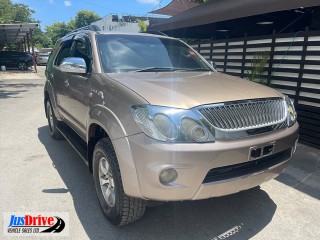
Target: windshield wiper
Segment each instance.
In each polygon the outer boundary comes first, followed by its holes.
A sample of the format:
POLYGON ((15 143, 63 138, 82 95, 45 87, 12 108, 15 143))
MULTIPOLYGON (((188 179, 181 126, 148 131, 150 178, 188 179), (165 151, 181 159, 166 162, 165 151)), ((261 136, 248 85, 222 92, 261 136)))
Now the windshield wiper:
POLYGON ((156 72, 160 71, 164 72, 169 71, 175 71, 184 70, 184 69, 172 67, 147 67, 149 68, 140 69, 132 71, 130 72, 156 72))
POLYGON ((159 72, 174 71, 178 72, 191 71, 210 71, 209 69, 201 68, 186 68, 168 67, 147 67, 149 68, 140 69, 132 71, 130 72, 159 72))
POLYGON ((211 69, 199 68, 182 68, 178 71, 211 71, 211 69))

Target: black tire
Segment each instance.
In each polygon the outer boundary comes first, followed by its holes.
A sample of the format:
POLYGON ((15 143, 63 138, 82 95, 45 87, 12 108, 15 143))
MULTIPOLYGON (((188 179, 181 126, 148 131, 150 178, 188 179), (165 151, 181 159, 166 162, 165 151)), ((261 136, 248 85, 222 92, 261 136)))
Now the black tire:
POLYGON ((124 192, 122 182, 120 171, 117 159, 111 141, 105 138, 101 140, 96 144, 93 155, 93 174, 97 195, 103 212, 106 217, 113 225, 120 226, 126 225, 135 221, 142 217, 144 215, 146 208, 146 201, 142 199, 135 198, 127 196, 124 192), (108 165, 113 185, 114 199, 114 206, 110 206, 107 202, 102 191, 102 187, 100 184, 100 175, 99 171, 101 171, 100 167, 101 161, 105 161, 110 165, 108 165))
POLYGON ((49 129, 51 137, 57 140, 62 139, 63 139, 63 136, 57 128, 58 121, 55 116, 53 110, 50 100, 48 99, 46 102, 46 114, 48 121, 49 129))
POLYGON ((18 63, 18 69, 21 70, 27 70, 28 67, 26 62, 22 61, 18 63))

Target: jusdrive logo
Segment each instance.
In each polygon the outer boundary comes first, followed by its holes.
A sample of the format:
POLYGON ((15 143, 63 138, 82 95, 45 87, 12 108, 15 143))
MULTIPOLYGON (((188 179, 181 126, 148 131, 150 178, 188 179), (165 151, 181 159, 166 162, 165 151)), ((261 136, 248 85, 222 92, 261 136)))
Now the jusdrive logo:
POLYGON ((29 228, 46 228, 42 231, 38 230, 37 232, 44 233, 58 233, 62 231, 65 227, 65 223, 64 220, 59 217, 55 216, 46 216, 36 215, 38 216, 27 215, 21 216, 11 215, 10 220, 10 222, 8 226, 11 230, 15 230, 17 228, 24 228, 22 229, 29 228))

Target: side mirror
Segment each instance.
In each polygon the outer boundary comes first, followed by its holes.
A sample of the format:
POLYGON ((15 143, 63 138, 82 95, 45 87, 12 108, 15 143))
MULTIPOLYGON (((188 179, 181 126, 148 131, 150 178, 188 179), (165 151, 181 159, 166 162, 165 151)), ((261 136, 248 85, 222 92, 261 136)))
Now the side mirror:
POLYGON ((64 59, 63 59, 62 63, 59 66, 59 67, 62 72, 78 74, 84 74, 87 72, 87 68, 85 60, 83 58, 73 57, 68 57, 64 59))

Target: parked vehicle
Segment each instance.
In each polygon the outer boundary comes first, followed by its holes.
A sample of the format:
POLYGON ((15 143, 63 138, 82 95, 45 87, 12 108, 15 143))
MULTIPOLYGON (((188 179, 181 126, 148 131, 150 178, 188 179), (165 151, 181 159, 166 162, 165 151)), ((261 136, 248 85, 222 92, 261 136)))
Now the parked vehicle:
POLYGON ((298 127, 294 105, 288 97, 268 87, 235 77, 216 72, 206 60, 189 46, 180 40, 165 36, 140 33, 136 34, 79 30, 64 37, 57 42, 46 67, 46 82, 44 90, 44 104, 51 136, 56 139, 66 138, 88 165, 93 175, 96 190, 103 213, 116 226, 128 224, 142 217, 150 200, 155 201, 175 201, 203 199, 231 194, 257 186, 277 176, 284 171, 295 151, 298 137, 298 127))
POLYGON ((45 65, 47 64, 50 53, 44 53, 40 52, 38 53, 37 53, 36 57, 36 61, 38 65, 45 65))
POLYGON ((0 66, 4 66, 13 68, 17 68, 21 70, 27 70, 27 68, 32 66, 33 64, 33 57, 30 53, 15 51, 1 51, 0 54, 0 66))

